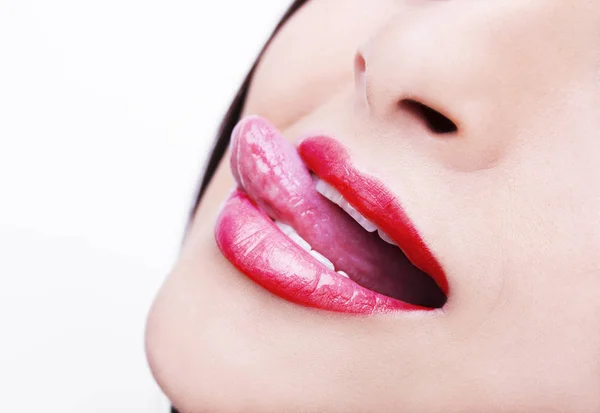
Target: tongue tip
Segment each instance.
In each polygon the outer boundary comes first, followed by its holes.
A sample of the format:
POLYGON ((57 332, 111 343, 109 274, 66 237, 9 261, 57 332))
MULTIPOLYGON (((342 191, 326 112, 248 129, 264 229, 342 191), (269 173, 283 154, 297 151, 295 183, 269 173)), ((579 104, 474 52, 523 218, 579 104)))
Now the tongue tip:
POLYGON ((244 189, 243 178, 240 172, 239 154, 241 142, 244 136, 254 127, 265 127, 274 128, 267 120, 256 115, 250 115, 239 120, 233 129, 230 135, 229 145, 230 157, 230 170, 237 184, 244 189))
POLYGON ((239 153, 241 149, 242 142, 247 135, 255 130, 263 131, 267 130, 273 135, 277 133, 277 130, 273 124, 266 119, 257 115, 248 115, 237 122, 230 135, 229 145, 230 157, 230 168, 235 180, 240 186, 244 187, 243 180, 243 175, 240 171, 240 160, 239 153))

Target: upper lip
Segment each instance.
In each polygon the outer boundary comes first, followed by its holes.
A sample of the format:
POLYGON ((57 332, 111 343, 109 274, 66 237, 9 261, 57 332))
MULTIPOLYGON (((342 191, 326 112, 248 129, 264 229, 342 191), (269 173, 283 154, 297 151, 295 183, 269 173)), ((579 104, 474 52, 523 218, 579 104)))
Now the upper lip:
POLYGON ((285 298, 304 304, 338 311, 367 312, 400 309, 419 309, 417 304, 440 308, 446 300, 448 284, 442 268, 415 228, 396 197, 378 180, 361 172, 353 165, 348 152, 338 141, 326 136, 315 136, 302 140, 297 149, 285 141, 268 122, 260 118, 254 117, 242 120, 232 135, 231 167, 236 180, 244 193, 235 193, 226 204, 215 229, 217 241, 222 251, 233 264, 260 284, 285 298), (307 166, 319 177, 335 187, 354 208, 391 238, 404 254, 361 228, 349 216, 316 192, 314 178, 308 173, 307 166), (320 264, 279 230, 264 214, 290 225, 311 243, 300 242, 304 247, 315 249, 332 260, 336 268, 348 273, 355 283, 320 264))

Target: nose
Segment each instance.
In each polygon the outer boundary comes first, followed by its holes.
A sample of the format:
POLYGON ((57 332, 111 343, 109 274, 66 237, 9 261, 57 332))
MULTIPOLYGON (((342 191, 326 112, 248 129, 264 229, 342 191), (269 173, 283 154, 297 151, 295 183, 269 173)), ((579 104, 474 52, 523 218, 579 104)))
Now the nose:
POLYGON ((502 158, 511 135, 507 130, 498 111, 498 102, 511 102, 494 92, 503 90, 505 81, 499 80, 497 72, 500 60, 489 53, 497 40, 492 36, 475 37, 466 29, 481 21, 462 13, 451 13, 452 2, 443 2, 448 7, 419 9, 414 12, 406 11, 401 16, 393 17, 360 45, 355 56, 355 94, 364 104, 364 113, 393 139, 401 139, 447 168, 470 171, 488 168, 502 158))
POLYGON ((449 168, 466 171, 488 168, 498 163, 512 147, 536 135, 530 131, 546 126, 542 119, 557 112, 556 102, 569 102, 573 86, 585 81, 591 72, 597 78, 597 60, 590 64, 589 57, 590 32, 583 18, 581 31, 572 32, 567 29, 574 20, 546 2, 462 2, 458 1, 428 2, 398 2, 404 4, 412 3, 414 7, 402 6, 362 42, 355 56, 355 94, 363 103, 370 120, 377 122, 379 127, 391 125, 395 128, 385 128, 390 138, 419 143, 418 148, 449 168), (458 139, 424 139, 427 135, 444 138, 453 137, 458 139), (544 22, 538 28, 534 22, 544 22))
POLYGON ((354 56, 355 95, 362 111, 390 139, 400 139, 417 150, 449 168, 466 171, 486 168, 498 161, 507 142, 506 135, 492 118, 497 99, 489 93, 492 76, 497 59, 491 60, 484 57, 490 54, 487 48, 494 38, 476 37, 467 29, 480 20, 467 16, 465 9, 453 10, 453 2, 443 2, 441 7, 418 7, 393 16, 360 44, 354 56))
POLYGON ((372 115, 381 119, 409 120, 420 123, 432 133, 441 135, 456 133, 458 129, 457 124, 449 116, 450 110, 446 110, 438 95, 430 96, 419 86, 423 81, 424 72, 418 68, 423 64, 415 63, 410 53, 402 54, 397 46, 387 45, 394 36, 384 30, 357 51, 354 61, 355 92, 357 100, 366 106, 370 111, 372 115))

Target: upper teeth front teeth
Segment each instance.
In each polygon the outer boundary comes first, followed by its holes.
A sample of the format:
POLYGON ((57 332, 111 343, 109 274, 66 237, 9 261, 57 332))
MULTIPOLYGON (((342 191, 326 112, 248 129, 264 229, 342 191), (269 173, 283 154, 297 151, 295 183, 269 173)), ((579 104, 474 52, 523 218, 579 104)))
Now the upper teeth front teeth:
POLYGON ((398 246, 389 236, 379 229, 378 229, 376 225, 367 219, 361 214, 343 197, 339 191, 326 182, 320 179, 318 179, 316 186, 316 190, 323 196, 342 208, 346 212, 368 232, 372 232, 377 231, 380 237, 387 243, 398 246))
POLYGON ((396 245, 394 241, 386 234, 383 231, 379 230, 378 229, 378 233, 381 239, 390 244, 395 245, 396 245))
POLYGON ((323 180, 319 179, 316 186, 317 191, 331 201, 339 206, 361 225, 366 230, 369 232, 373 232, 377 230, 377 226, 375 225, 363 216, 346 200, 342 196, 339 191, 323 180))

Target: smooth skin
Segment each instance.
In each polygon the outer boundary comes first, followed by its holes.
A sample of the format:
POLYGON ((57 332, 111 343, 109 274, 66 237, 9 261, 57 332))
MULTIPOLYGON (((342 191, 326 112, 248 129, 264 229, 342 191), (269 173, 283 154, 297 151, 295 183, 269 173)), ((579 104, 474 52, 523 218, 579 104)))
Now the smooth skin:
POLYGON ((600 2, 593 0, 311 0, 288 22, 262 57, 244 112, 268 117, 292 142, 312 131, 333 135, 351 150, 355 165, 383 181, 402 201, 405 209, 445 269, 451 288, 448 302, 439 316, 400 314, 361 318, 297 306, 269 293, 236 270, 221 254, 214 240, 214 222, 221 204, 234 185, 225 159, 196 213, 179 260, 156 298, 147 323, 147 353, 153 373, 166 394, 182 412, 458 412, 600 412, 600 2), (456 134, 437 134, 399 102, 414 98, 446 115, 459 126, 456 134))

